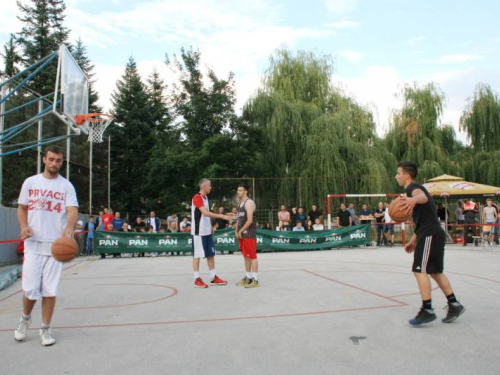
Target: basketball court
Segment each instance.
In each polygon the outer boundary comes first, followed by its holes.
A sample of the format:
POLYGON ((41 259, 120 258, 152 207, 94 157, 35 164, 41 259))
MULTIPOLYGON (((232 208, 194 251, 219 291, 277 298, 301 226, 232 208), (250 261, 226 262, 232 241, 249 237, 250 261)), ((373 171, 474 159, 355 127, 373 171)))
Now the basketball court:
MULTIPOLYGON (((52 330, 58 343, 50 348, 39 345, 37 328, 41 320, 40 304, 36 306, 27 340, 21 343, 15 341, 13 332, 21 312, 21 281, 0 293, 0 344, 2 348, 2 373, 19 373, 23 363, 23 373, 58 374, 135 374, 139 373, 206 374, 389 374, 393 373, 500 374, 500 279, 498 275, 499 247, 486 250, 448 246, 445 266, 457 296, 468 310, 455 323, 443 324, 445 299, 438 289, 433 292, 433 300, 438 319, 426 326, 414 328, 407 321, 417 313, 420 303, 416 283, 410 269, 411 258, 401 247, 377 249, 363 248, 308 252, 268 253, 260 254, 260 288, 244 289, 235 285, 243 276, 243 262, 239 254, 216 257, 216 268, 220 276, 229 281, 229 285, 199 289, 194 289, 190 256, 109 259, 79 258, 65 265, 52 330)), ((208 270, 203 264, 201 276, 207 279, 208 270)))

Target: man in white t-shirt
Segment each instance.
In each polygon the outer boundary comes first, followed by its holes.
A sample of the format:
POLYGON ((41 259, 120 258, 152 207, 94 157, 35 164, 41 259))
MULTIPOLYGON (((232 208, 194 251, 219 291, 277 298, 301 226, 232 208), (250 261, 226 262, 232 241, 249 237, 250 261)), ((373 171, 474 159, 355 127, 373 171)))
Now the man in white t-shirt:
POLYGON ((316 218, 315 223, 313 226, 313 230, 317 231, 318 230, 324 230, 324 226, 321 222, 321 219, 320 218, 316 218))
POLYGON ((385 220, 384 228, 383 233, 384 231, 384 236, 386 239, 388 243, 388 245, 392 247, 394 244, 394 226, 393 221, 389 214, 389 206, 390 204, 387 200, 385 203, 384 222, 385 220))
POLYGON ((497 209, 493 206, 493 202, 491 199, 487 199, 487 206, 484 207, 483 212, 483 222, 490 225, 483 227, 483 237, 486 237, 488 243, 491 247, 491 237, 495 234, 496 228, 493 224, 496 224, 498 218, 498 214, 497 209), (485 228, 491 229, 489 231, 484 229, 485 228))
POLYGON ((31 323, 31 313, 38 299, 42 298, 42 324, 39 331, 41 344, 45 346, 53 345, 55 341, 51 334, 50 325, 54 310, 63 264, 52 257, 51 250, 52 243, 61 236, 74 237, 74 229, 78 219, 78 203, 74 187, 69 181, 58 174, 62 165, 64 156, 62 148, 52 145, 45 149, 43 160, 45 167, 44 172, 26 179, 22 187, 18 202, 18 219, 21 230, 20 235, 21 239, 25 241, 25 259, 23 267, 22 287, 23 291, 23 312, 15 332, 15 339, 22 342, 26 337, 28 328, 31 323))

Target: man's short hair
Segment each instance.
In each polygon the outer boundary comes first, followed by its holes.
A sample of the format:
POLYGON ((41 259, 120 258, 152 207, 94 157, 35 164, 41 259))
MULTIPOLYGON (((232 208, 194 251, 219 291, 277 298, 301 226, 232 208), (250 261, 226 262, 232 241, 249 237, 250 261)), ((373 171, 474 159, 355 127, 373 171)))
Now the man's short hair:
POLYGON ((44 155, 42 156, 46 157, 49 151, 50 152, 51 152, 58 155, 63 155, 64 158, 64 153, 63 149, 59 146, 55 145, 50 145, 44 149, 44 155))
POLYGON ((411 176, 412 179, 415 179, 417 177, 418 173, 418 168, 416 163, 411 161, 403 161, 398 164, 398 167, 402 168, 403 171, 411 176))
POLYGON ((200 188, 205 184, 208 182, 210 182, 210 180, 205 178, 202 178, 199 182, 199 188, 200 188))
POLYGON ((237 186, 237 188, 242 187, 248 192, 248 185, 244 182, 239 182, 237 186))
POLYGON ((487 201, 488 202, 492 202, 492 199, 488 198, 487 201))

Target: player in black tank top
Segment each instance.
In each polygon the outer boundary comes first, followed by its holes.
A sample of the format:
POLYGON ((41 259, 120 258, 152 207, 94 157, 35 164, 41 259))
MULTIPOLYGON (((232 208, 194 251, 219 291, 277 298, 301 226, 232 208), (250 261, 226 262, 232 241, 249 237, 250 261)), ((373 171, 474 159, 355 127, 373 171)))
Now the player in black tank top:
POLYGON ((243 286, 247 288, 254 288, 259 286, 258 277, 258 266, 257 253, 256 236, 257 224, 255 214, 256 209, 255 204, 252 200, 248 198, 248 190, 245 184, 238 184, 237 194, 240 201, 238 208, 238 218, 235 233, 238 240, 238 249, 243 255, 245 264, 246 276, 236 285, 243 286))
POLYGON ((407 195, 405 202, 407 213, 411 213, 415 224, 415 233, 405 247, 406 253, 414 253, 414 261, 412 269, 417 280, 423 303, 421 309, 415 318, 411 319, 409 323, 416 326, 431 322, 437 318, 432 308, 430 275, 437 283, 447 298, 448 304, 447 316, 441 320, 445 323, 450 323, 459 317, 466 309, 457 301, 448 279, 443 273, 443 262, 444 256, 445 234, 438 220, 434 201, 424 186, 414 182, 418 172, 416 163, 409 161, 398 163, 397 173, 395 177, 399 185, 405 188, 407 195))

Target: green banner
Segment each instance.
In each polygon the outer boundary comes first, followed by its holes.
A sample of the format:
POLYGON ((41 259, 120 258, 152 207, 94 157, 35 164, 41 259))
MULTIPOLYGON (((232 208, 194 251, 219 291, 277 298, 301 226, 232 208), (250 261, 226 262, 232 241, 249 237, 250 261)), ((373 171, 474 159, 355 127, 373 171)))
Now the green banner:
MULTIPOLYGON (((257 251, 285 251, 327 249, 339 247, 359 246, 371 243, 371 233, 369 224, 365 224, 341 229, 335 228, 330 230, 299 232, 282 232, 257 229, 257 251)), ((192 238, 190 233, 159 233, 109 232, 95 231, 94 236, 94 251, 99 254, 134 253, 158 253, 167 252, 192 253, 192 238)), ((220 252, 227 251, 237 251, 237 240, 232 229, 215 231, 214 242, 216 250, 220 252)))

